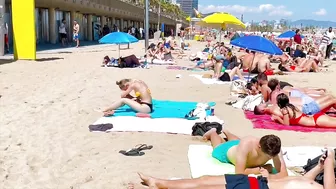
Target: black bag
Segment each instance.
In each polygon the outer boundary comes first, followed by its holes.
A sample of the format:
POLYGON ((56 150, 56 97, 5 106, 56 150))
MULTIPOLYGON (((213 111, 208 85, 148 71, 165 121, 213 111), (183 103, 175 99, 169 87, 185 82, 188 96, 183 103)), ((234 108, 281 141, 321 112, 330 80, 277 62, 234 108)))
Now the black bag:
POLYGON ((216 122, 197 122, 192 128, 192 136, 203 136, 205 133, 213 128, 217 128, 216 129, 217 134, 220 134, 222 131, 222 125, 220 123, 216 122))
MULTIPOLYGON (((307 163, 304 167, 303 165, 303 169, 307 172, 314 168, 314 167, 318 165, 319 159, 320 159, 322 155, 320 155, 313 159, 308 159, 307 163)), ((316 176, 315 181, 320 184, 323 185, 324 181, 324 173, 322 172, 320 173, 316 176)), ((335 175, 336 177, 336 167, 334 170, 335 175)), ((335 155, 336 153, 336 149, 334 149, 335 151, 335 155)))

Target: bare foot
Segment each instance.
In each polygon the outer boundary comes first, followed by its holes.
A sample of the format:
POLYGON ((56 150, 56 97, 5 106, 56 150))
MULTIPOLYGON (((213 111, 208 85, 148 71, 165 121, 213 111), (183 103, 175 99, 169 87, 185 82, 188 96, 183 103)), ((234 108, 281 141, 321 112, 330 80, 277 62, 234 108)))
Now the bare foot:
POLYGON ((112 110, 103 112, 105 114, 103 115, 107 117, 108 116, 110 116, 114 114, 114 110, 112 110))
POLYGON ((217 130, 215 129, 217 128, 213 128, 211 129, 204 134, 203 137, 204 140, 209 140, 211 135, 214 133, 216 133, 217 130))
POLYGON ((144 175, 142 173, 138 173, 139 176, 145 185, 147 186, 151 189, 159 189, 156 184, 156 180, 155 178, 144 175))

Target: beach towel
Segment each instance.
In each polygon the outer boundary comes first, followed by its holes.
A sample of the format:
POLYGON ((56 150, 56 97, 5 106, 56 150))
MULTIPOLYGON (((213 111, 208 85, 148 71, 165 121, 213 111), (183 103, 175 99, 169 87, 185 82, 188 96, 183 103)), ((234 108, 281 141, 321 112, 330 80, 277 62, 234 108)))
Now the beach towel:
POLYGON ((282 150, 284 157, 283 155, 287 167, 301 167, 307 164, 308 159, 312 159, 322 154, 324 149, 324 147, 320 146, 297 146, 293 147, 283 147, 282 150))
MULTIPOLYGON (((196 102, 171 101, 159 100, 153 100, 153 112, 149 114, 151 118, 185 118, 185 115, 189 113, 192 110, 196 108, 198 103, 196 102)), ((113 117, 118 116, 136 116, 136 112, 129 107, 129 106, 125 105, 125 106, 118 108, 120 109, 115 110, 113 117)), ((207 103, 210 107, 215 106, 214 102, 207 103)), ((206 110, 206 115, 210 115, 211 114, 211 110, 206 110)))
MULTIPOLYGON (((207 145, 191 145, 189 146, 188 155, 189 162, 192 178, 197 178, 199 177, 208 175, 213 176, 222 176, 225 174, 233 174, 235 173, 235 169, 234 165, 226 163, 222 163, 216 159, 212 157, 212 152, 213 150, 211 146, 207 145)), ((294 176, 294 174, 290 171, 288 171, 288 172, 290 176, 294 176)), ((272 160, 271 162, 267 162, 272 164, 272 160)))
POLYGON ((197 71, 207 71, 207 69, 193 68, 182 66, 168 66, 165 68, 172 70, 182 70, 197 71))
POLYGON ((155 59, 149 64, 156 65, 172 65, 175 63, 172 61, 168 61, 155 59))
MULTIPOLYGON (((202 83, 207 85, 216 84, 224 84, 228 85, 231 84, 231 81, 224 82, 214 78, 203 78, 202 75, 192 74, 189 76, 194 77, 200 80, 201 80, 202 83)), ((254 77, 252 75, 250 76, 245 76, 243 77, 247 80, 249 80, 254 77)), ((233 80, 236 81, 234 80, 239 80, 239 77, 237 76, 235 76, 233 80)))
POLYGON ((191 135, 192 131, 192 127, 198 122, 207 122, 205 121, 213 122, 217 122, 224 125, 224 121, 215 116, 209 116, 204 120, 190 120, 175 118, 159 118, 155 119, 147 118, 142 118, 130 116, 121 116, 117 117, 103 117, 99 118, 96 122, 89 126, 89 130, 92 126, 99 125, 112 125, 114 127, 105 132, 158 132, 163 133, 182 134, 191 135))
POLYGON ((165 133, 182 134, 191 135, 193 125, 200 120, 190 120, 174 118, 160 118, 156 119, 146 118, 142 118, 131 116, 121 116, 117 117, 101 117, 91 125, 108 124, 113 124, 113 128, 108 131, 111 132, 154 132, 165 133))
POLYGON ((301 132, 336 132, 336 128, 323 128, 313 127, 293 126, 288 126, 277 123, 272 120, 270 115, 256 115, 252 112, 248 111, 245 111, 245 115, 247 119, 251 120, 252 123, 254 128, 263 129, 281 130, 285 130, 301 132))

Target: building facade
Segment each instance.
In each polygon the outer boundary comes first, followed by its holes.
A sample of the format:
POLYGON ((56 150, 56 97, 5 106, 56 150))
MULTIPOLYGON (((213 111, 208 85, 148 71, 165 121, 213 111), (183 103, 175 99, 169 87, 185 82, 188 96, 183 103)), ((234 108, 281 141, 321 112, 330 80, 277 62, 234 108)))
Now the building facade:
MULTIPOLYGON (((99 34, 104 25, 108 25, 110 29, 117 28, 121 31, 127 31, 129 27, 144 28, 144 7, 139 3, 129 0, 35 0, 35 18, 36 40, 36 44, 50 43, 54 44, 60 42, 59 27, 63 19, 65 19, 68 39, 72 39, 72 23, 76 20, 80 26, 80 40, 93 41, 99 39, 99 34)), ((8 25, 8 31, 9 43, 12 44, 13 42, 12 16, 11 5, 12 0, 6 0, 4 20, 8 25)), ((165 30, 170 31, 171 29, 175 29, 177 20, 173 15, 161 14, 160 17, 160 22, 165 24, 165 30)), ((157 28, 158 20, 158 14, 152 10, 150 13, 150 28, 154 29, 157 28)))
POLYGON ((179 4, 180 4, 181 9, 186 13, 192 17, 195 17, 195 14, 194 9, 198 10, 198 0, 176 0, 176 3, 179 4))

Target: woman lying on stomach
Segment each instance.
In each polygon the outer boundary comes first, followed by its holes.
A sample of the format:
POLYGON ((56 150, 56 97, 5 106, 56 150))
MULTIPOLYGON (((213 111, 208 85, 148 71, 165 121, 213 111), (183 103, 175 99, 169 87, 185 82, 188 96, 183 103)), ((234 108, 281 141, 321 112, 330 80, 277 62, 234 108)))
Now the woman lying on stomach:
POLYGON ((141 113, 150 113, 153 111, 152 98, 151 93, 147 85, 147 84, 140 80, 130 79, 123 79, 121 80, 116 82, 116 83, 122 91, 121 97, 122 98, 112 104, 111 107, 103 111, 104 115, 105 116, 109 116, 113 115, 115 110, 123 106, 123 105, 127 105, 135 111, 141 113), (135 97, 129 94, 133 91, 135 95, 135 97))
POLYGON ((295 125, 311 127, 331 127, 336 128, 336 117, 331 117, 327 115, 323 112, 321 112, 311 116, 309 116, 303 113, 296 107, 293 104, 289 103, 289 99, 288 96, 283 93, 282 93, 277 96, 277 104, 281 110, 281 112, 283 116, 282 118, 277 116, 273 117, 274 120, 284 125, 295 125))

